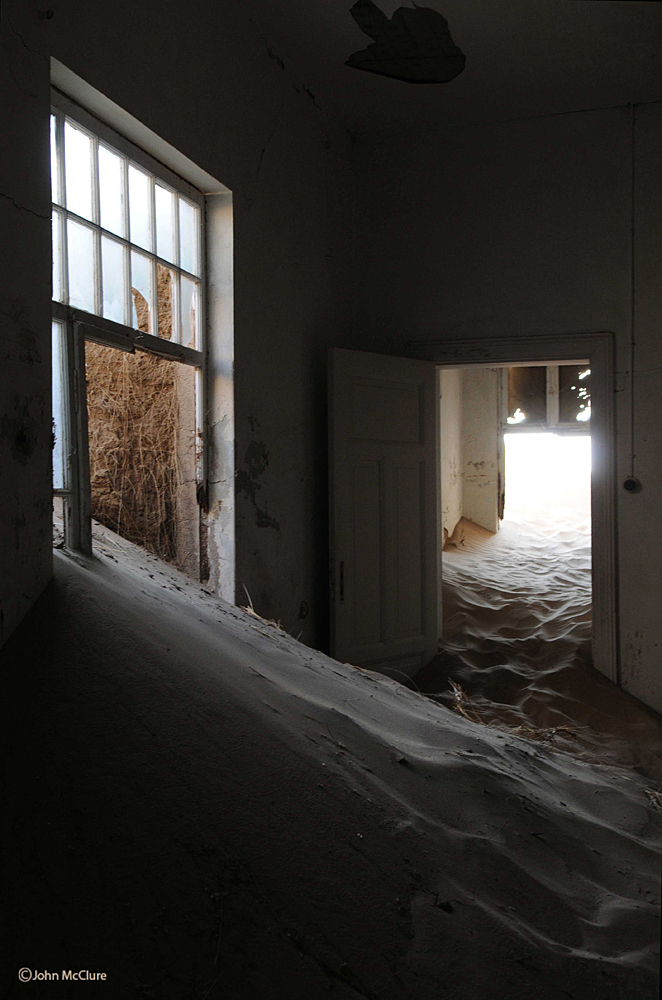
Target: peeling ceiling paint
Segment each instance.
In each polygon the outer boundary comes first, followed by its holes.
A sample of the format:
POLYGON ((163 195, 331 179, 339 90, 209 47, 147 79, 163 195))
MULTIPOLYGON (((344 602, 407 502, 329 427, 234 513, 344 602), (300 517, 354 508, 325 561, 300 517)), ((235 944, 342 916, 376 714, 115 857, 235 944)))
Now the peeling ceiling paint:
POLYGON ((465 56, 452 39, 447 20, 438 12, 428 7, 398 8, 390 19, 370 0, 357 0, 349 12, 362 31, 374 40, 372 44, 350 56, 345 64, 351 67, 417 84, 446 83, 458 76, 465 67, 465 56))

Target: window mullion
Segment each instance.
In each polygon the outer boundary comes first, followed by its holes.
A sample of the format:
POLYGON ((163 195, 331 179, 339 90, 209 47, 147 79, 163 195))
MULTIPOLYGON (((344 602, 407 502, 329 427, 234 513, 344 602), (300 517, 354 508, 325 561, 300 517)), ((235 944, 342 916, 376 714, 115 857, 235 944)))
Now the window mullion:
POLYGON ((547 366, 546 371, 546 386, 547 422, 548 426, 554 428, 558 427, 559 421, 559 366, 547 366))
POLYGON ((181 310, 180 306, 181 298, 181 279, 179 271, 180 261, 180 242, 179 219, 179 194, 175 193, 172 200, 173 210, 173 220, 174 262, 177 268, 175 272, 175 279, 173 283, 172 312, 172 338, 176 344, 182 344, 181 329, 181 310))
MULTIPOLYGON (((124 247, 124 313, 126 326, 132 327, 131 267, 130 260, 130 249, 128 243, 124 247)), ((126 240, 130 240, 128 190, 128 160, 122 156, 122 197, 123 219, 123 235, 126 240)))

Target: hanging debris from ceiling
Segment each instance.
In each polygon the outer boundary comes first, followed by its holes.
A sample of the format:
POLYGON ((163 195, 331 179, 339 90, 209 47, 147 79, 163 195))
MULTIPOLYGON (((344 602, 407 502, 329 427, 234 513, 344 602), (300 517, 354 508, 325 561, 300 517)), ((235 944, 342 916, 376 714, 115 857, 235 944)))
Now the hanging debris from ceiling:
POLYGON ((446 19, 438 12, 427 7, 398 8, 390 19, 370 0, 357 0, 350 10, 353 18, 364 33, 374 40, 368 47, 351 55, 346 62, 347 66, 413 83, 445 83, 456 77, 465 67, 465 56, 453 41, 446 19))

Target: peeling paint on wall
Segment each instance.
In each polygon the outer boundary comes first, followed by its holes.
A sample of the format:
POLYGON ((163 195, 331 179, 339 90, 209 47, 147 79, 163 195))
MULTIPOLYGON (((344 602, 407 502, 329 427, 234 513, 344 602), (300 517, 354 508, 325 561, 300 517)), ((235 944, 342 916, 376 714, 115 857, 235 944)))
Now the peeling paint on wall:
POLYGON ((269 455, 265 444, 261 441, 252 441, 245 450, 244 459, 245 469, 237 469, 235 479, 237 494, 243 493, 253 506, 256 513, 255 522, 257 527, 264 528, 272 528, 280 532, 280 524, 258 505, 256 492, 262 488, 262 483, 259 481, 264 474, 269 463, 269 455))

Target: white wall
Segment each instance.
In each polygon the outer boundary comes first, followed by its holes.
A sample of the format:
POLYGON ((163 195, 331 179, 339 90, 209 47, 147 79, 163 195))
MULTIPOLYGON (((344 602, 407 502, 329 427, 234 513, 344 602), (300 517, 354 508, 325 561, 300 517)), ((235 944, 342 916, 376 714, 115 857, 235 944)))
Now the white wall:
POLYGON ((462 381, 462 513, 465 518, 493 533, 499 528, 498 508, 498 470, 497 453, 499 428, 497 405, 498 375, 496 369, 466 368, 461 371, 462 381))
POLYGON ((498 428, 497 399, 498 375, 496 370, 478 368, 450 369, 439 370, 440 401, 442 525, 444 543, 452 533, 459 520, 464 517, 494 533, 498 530, 498 467, 497 450, 498 428))
POLYGON ((363 279, 355 288, 354 325, 373 350, 404 351, 409 340, 518 336, 610 330, 616 334, 616 379, 619 618, 622 684, 633 694, 662 711, 662 616, 659 611, 662 556, 662 367, 660 329, 662 322, 662 189, 662 104, 636 109, 636 207, 635 328, 636 339, 635 420, 636 473, 644 485, 641 493, 629 496, 621 487, 630 465, 630 117, 627 107, 451 131, 361 136, 356 145, 357 202, 361 205, 356 255, 363 279))
POLYGON ((443 543, 451 536, 462 515, 462 372, 458 369, 439 369, 441 466, 441 491, 443 543))

